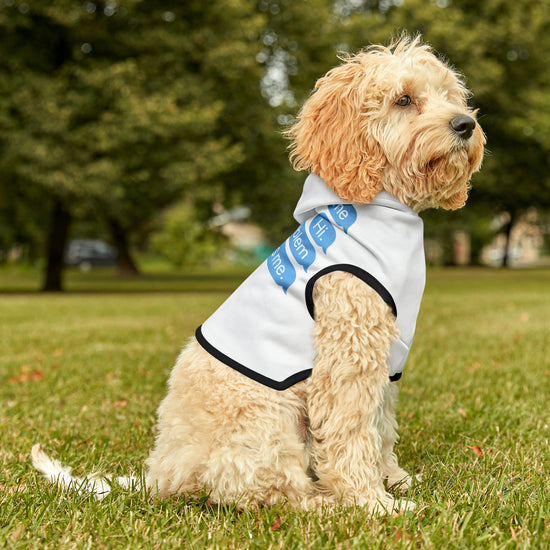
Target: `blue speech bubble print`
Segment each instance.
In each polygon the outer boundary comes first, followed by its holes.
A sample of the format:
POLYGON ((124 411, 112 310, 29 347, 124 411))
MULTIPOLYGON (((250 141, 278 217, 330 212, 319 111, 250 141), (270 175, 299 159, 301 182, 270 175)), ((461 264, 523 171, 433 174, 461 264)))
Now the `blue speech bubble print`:
POLYGON ((348 230, 357 218, 357 212, 355 208, 350 204, 338 204, 334 205, 330 205, 328 208, 330 213, 336 224, 342 227, 346 234, 348 230))
POLYGON ((302 224, 291 236, 289 240, 289 246, 293 256, 298 264, 302 265, 306 274, 308 269, 316 259, 316 252, 313 244, 306 235, 305 224, 302 224))
POLYGON ((336 231, 330 222, 322 214, 318 214, 311 222, 309 226, 309 231, 311 236, 315 243, 321 247, 325 254, 331 244, 335 241, 336 235, 336 231))
POLYGON ((276 284, 282 287, 285 294, 286 294, 289 287, 293 284, 296 279, 296 272, 285 250, 285 243, 278 247, 267 259, 268 268, 271 275, 276 284))

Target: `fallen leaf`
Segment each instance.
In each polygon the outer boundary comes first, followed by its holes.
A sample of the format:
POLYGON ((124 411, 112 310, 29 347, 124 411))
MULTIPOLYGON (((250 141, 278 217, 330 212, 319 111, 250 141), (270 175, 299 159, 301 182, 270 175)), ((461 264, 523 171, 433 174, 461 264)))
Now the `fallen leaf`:
POLYGON ((55 349, 53 352, 53 356, 59 357, 59 356, 63 355, 63 349, 59 348, 60 349, 55 349))
POLYGON ((402 542, 400 541, 404 538, 408 543, 412 542, 412 537, 411 535, 404 532, 403 532, 401 528, 395 528, 394 535, 394 542, 397 543, 402 542))
POLYGON ((396 542, 396 543, 401 541, 403 533, 402 532, 401 528, 396 528, 394 532, 394 542, 396 542))
POLYGON ((43 375, 42 371, 36 370, 31 372, 23 372, 19 375, 12 377, 8 379, 8 383, 18 383, 30 381, 34 381, 42 379, 44 375, 43 375))
POLYGON ((282 522, 279 516, 277 516, 277 518, 275 522, 271 525, 271 529, 272 531, 276 531, 281 527, 282 523, 282 522))
POLYGON ((458 411, 459 414, 464 418, 468 417, 466 412, 463 408, 459 408, 458 411))
POLYGON ((472 372, 474 372, 478 370, 481 366, 481 362, 477 361, 476 361, 469 367, 469 371, 472 372))
POLYGON ((546 372, 546 376, 550 376, 550 370, 547 370, 546 372))
POLYGON ((119 400, 114 402, 113 402, 112 406, 118 408, 123 408, 127 406, 128 404, 129 403, 125 400, 119 400))
POLYGON ((483 451, 482 450, 479 446, 475 445, 470 447, 476 456, 480 457, 483 455, 483 451))

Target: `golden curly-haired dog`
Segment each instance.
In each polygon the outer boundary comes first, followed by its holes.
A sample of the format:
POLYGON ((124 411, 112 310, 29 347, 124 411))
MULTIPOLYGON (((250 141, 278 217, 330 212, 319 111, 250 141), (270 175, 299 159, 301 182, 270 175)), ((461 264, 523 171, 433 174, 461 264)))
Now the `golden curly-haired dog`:
MULTIPOLYGON (((227 366, 209 353, 194 337, 183 350, 172 372, 168 393, 159 408, 157 442, 147 461, 146 485, 161 496, 192 493, 205 488, 213 502, 234 502, 241 506, 285 502, 304 508, 337 505, 361 505, 374 512, 410 509, 413 503, 396 499, 384 488, 399 483, 403 490, 410 486, 411 476, 401 469, 393 450, 398 436, 395 415, 398 386, 389 379, 387 361, 391 345, 399 337, 395 314, 377 291, 350 272, 335 270, 317 279, 313 291, 315 321, 312 336, 316 356, 309 376, 282 390, 273 389, 227 366)), ((343 202, 368 204, 383 191, 417 212, 430 207, 461 208, 467 199, 470 177, 481 165, 485 137, 467 103, 468 93, 460 77, 417 39, 402 38, 389 47, 375 46, 348 58, 321 78, 289 131, 294 168, 315 173, 343 202)), ((32 453, 35 465, 52 479, 66 473, 35 446, 32 453)))

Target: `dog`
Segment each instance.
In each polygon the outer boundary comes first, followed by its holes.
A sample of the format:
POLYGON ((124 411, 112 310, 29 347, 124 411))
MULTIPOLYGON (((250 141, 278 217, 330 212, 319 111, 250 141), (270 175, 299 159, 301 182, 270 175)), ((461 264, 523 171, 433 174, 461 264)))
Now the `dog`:
MULTIPOLYGON (((425 279, 421 211, 428 208, 458 209, 467 201, 470 178, 481 166, 486 138, 467 102, 469 94, 461 77, 418 38, 402 37, 387 47, 373 46, 345 59, 319 80, 288 132, 293 168, 309 172, 295 215, 300 226, 202 326, 183 349, 170 376, 168 392, 158 410, 158 427, 155 445, 146 462, 145 484, 157 496, 191 495, 205 489, 211 502, 251 507, 284 503, 303 509, 356 505, 376 514, 414 509, 414 503, 387 492, 394 484, 406 492, 414 478, 400 467, 393 449, 398 437, 395 412, 400 376, 411 345, 425 279)), ((73 487, 81 481, 71 477, 70 470, 50 458, 36 445, 32 451, 33 464, 51 480, 73 487)), ((105 494, 110 489, 104 480, 87 478, 97 494, 105 494)))

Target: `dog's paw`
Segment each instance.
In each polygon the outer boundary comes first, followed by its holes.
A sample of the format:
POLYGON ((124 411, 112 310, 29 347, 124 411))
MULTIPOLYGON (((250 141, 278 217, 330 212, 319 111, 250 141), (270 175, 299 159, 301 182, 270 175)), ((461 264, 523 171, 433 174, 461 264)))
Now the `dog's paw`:
POLYGON ((416 504, 412 501, 404 499, 395 499, 389 496, 383 500, 378 500, 374 505, 368 506, 369 510, 375 515, 396 515, 402 513, 413 511, 416 507, 416 504))
POLYGON ((388 476, 388 488, 398 492, 402 494, 406 493, 411 487, 414 484, 422 482, 422 475, 418 474, 414 476, 412 476, 405 471, 401 469, 397 471, 391 473, 393 474, 388 476))
POLYGON ((397 508, 396 512, 399 513, 410 512, 415 510, 416 508, 416 503, 410 500, 404 499, 399 499, 395 501, 397 508))

